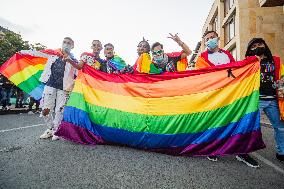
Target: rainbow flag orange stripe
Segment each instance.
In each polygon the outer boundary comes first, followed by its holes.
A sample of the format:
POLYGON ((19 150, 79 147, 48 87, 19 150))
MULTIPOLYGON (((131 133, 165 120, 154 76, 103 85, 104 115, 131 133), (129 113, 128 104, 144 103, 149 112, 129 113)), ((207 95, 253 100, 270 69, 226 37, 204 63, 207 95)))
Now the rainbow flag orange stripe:
POLYGON ((79 73, 69 100, 64 111, 64 118, 56 134, 69 140, 85 144, 100 144, 111 143, 124 144, 132 147, 146 149, 176 155, 222 155, 247 153, 264 148, 260 128, 260 117, 258 107, 260 70, 258 61, 254 58, 250 58, 243 61, 207 69, 170 73, 165 73, 161 75, 133 74, 108 74, 97 71, 86 65, 79 73), (227 75, 230 68, 235 78, 227 75))

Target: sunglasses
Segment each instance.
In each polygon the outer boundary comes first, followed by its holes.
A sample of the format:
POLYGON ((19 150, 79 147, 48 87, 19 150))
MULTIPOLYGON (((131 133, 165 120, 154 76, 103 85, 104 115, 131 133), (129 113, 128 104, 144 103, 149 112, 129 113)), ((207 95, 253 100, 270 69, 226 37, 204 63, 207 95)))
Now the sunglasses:
POLYGON ((153 51, 152 54, 155 55, 159 55, 163 54, 163 50, 159 50, 157 51, 153 51))

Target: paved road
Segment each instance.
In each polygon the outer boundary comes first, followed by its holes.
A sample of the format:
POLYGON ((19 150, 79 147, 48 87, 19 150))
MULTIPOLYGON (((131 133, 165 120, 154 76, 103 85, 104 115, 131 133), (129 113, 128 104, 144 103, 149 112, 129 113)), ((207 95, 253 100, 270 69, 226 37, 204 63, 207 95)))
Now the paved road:
POLYGON ((263 127, 263 136, 267 145, 266 149, 253 153, 261 165, 259 169, 250 168, 236 160, 233 156, 221 158, 218 162, 210 162, 206 158, 178 157, 143 151, 125 147, 104 145, 96 146, 85 146, 66 141, 41 140, 37 137, 46 129, 43 125, 37 125, 43 123, 41 118, 36 115, 20 114, 22 115, 0 115, 0 188, 116 188, 216 188, 275 188, 279 189, 284 188, 284 165, 279 162, 275 159, 273 132, 271 128, 263 127), (16 128, 26 127, 22 129, 16 128))

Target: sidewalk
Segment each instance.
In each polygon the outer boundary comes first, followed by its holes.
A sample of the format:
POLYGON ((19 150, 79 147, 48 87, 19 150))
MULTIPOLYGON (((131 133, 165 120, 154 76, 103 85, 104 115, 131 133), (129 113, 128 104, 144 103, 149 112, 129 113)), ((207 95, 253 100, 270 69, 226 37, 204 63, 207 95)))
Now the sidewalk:
POLYGON ((2 106, 0 106, 0 115, 13 114, 27 113, 28 111, 28 105, 25 105, 24 108, 15 108, 15 105, 11 105, 9 110, 2 110, 2 106))

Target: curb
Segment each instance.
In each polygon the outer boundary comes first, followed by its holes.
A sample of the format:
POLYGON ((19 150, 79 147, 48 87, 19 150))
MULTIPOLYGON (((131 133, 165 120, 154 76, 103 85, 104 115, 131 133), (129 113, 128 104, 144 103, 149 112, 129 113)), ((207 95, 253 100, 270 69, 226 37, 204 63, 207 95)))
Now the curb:
POLYGON ((22 113, 26 113, 30 110, 26 109, 12 110, 14 109, 10 110, 4 110, 6 111, 0 110, 0 115, 17 114, 22 113))

